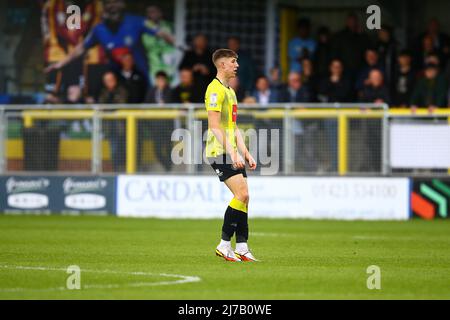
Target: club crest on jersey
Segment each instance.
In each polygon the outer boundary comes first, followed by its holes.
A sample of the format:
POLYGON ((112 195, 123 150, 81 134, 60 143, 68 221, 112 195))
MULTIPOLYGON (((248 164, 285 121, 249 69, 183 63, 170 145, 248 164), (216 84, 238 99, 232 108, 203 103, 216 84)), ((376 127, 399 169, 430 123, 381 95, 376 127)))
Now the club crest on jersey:
POLYGON ((217 105, 217 93, 212 93, 210 96, 210 105, 209 103, 210 107, 216 107, 217 105))

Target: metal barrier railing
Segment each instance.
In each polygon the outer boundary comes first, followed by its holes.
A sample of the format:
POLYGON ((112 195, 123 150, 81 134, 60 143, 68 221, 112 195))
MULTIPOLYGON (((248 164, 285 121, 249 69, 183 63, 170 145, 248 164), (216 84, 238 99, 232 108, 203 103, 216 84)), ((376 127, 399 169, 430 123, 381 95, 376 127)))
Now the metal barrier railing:
MULTIPOLYGON (((296 167, 311 146, 326 154, 327 162, 336 162, 335 166, 325 173, 343 175, 369 173, 379 175, 387 175, 392 173, 389 162, 389 120, 394 117, 414 118, 433 117, 447 118, 450 124, 450 109, 437 109, 431 115, 427 110, 419 109, 414 113, 407 109, 390 109, 384 104, 271 104, 267 106, 249 105, 240 105, 238 124, 242 123, 255 128, 281 128, 280 146, 281 150, 281 173, 287 175, 299 173, 315 174, 320 173, 316 170, 304 171, 308 166, 307 160, 301 168, 296 167), (351 169, 352 160, 364 152, 368 154, 359 162, 372 161, 371 157, 375 153, 379 161, 374 164, 376 168, 369 171, 351 169), (314 145, 314 141, 319 135, 327 136, 314 145), (308 133, 309 127, 315 128, 318 126, 323 128, 308 133), (358 138, 361 149, 354 147, 358 138)), ((208 117, 203 105, 153 105, 139 104, 134 105, 54 105, 0 106, 0 173, 23 171, 19 165, 11 165, 12 159, 25 160, 25 154, 19 152, 26 147, 20 145, 20 139, 8 139, 8 125, 14 119, 21 124, 23 130, 34 127, 39 122, 71 121, 88 119, 92 125, 88 139, 91 142, 75 147, 75 143, 61 145, 60 149, 68 150, 76 158, 77 153, 85 155, 83 159, 89 158, 89 163, 77 171, 98 174, 111 170, 105 168, 105 162, 119 162, 117 168, 113 166, 114 171, 123 171, 130 174, 138 172, 138 165, 147 141, 141 130, 155 127, 163 129, 153 134, 153 140, 160 140, 158 146, 153 146, 153 152, 158 153, 161 146, 173 143, 162 138, 162 131, 167 132, 178 126, 193 132, 196 120, 205 122, 208 117), (114 158, 124 152, 124 168, 120 169, 120 161, 114 158), (121 131, 122 147, 112 137, 121 131), (105 127, 112 124, 113 129, 109 128, 110 136, 108 141, 105 127), (12 149, 16 151, 15 158, 11 158, 12 149), (184 124, 172 125, 173 120, 184 124), (164 126, 156 126, 164 122, 164 126)), ((182 172, 195 173, 201 171, 201 166, 193 162, 183 167, 182 172)), ((195 158, 189 141, 182 141, 190 159, 195 158)), ((73 171, 63 168, 58 171, 73 171)))

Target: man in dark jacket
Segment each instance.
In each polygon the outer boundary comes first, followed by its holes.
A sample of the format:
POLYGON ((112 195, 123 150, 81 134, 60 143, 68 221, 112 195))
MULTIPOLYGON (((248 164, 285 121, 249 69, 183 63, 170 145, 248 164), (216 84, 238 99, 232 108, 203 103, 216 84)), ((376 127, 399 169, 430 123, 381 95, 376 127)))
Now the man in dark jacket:
POLYGON ((128 53, 121 57, 122 67, 119 74, 119 78, 122 85, 128 90, 128 96, 127 103, 141 103, 144 101, 145 95, 147 88, 147 82, 146 77, 138 71, 135 67, 133 56, 128 53))
MULTIPOLYGON (((159 162, 167 172, 172 168, 172 162, 170 157, 172 144, 171 139, 171 134, 174 127, 174 124, 172 120, 162 120, 140 120, 138 123, 138 133, 140 138, 138 140, 138 166, 142 172, 143 168, 143 139, 147 130, 150 134, 150 136, 153 141, 155 154, 159 162)), ((173 102, 172 91, 169 85, 168 75, 164 71, 160 71, 155 74, 155 86, 150 89, 147 94, 145 100, 146 103, 163 105, 173 102)))
MULTIPOLYGON (((106 122, 105 130, 109 139, 113 169, 116 172, 123 172, 125 168, 126 141, 125 136, 125 126, 123 120, 110 120, 106 122)), ((126 104, 128 97, 126 89, 120 85, 115 74, 112 72, 107 72, 103 77, 103 83, 104 87, 100 94, 98 102, 102 104, 126 104)))
POLYGON ((426 65, 424 73, 424 77, 418 80, 413 92, 411 100, 411 104, 412 108, 423 107, 427 107, 431 109, 438 107, 445 107, 448 105, 447 100, 447 84, 444 77, 439 73, 439 69, 438 65, 431 63, 426 65))

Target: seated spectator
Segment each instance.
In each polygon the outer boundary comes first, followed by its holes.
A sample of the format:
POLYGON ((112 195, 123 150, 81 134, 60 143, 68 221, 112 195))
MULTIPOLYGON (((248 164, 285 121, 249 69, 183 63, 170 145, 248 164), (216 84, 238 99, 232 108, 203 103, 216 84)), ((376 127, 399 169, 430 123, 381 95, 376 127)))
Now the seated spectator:
POLYGON ((427 63, 427 57, 431 55, 437 55, 440 59, 439 53, 435 48, 432 36, 425 34, 421 39, 421 46, 416 50, 415 51, 416 53, 414 59, 414 66, 416 70, 424 70, 427 63))
POLYGON ((178 103, 202 103, 204 100, 203 94, 204 96, 203 88, 198 82, 194 82, 194 79, 192 70, 188 68, 180 69, 180 83, 173 91, 173 102, 178 103))
POLYGON ((234 36, 227 39, 228 48, 232 50, 238 54, 238 60, 239 66, 237 74, 240 83, 243 90, 246 95, 251 93, 254 87, 255 75, 255 64, 252 58, 249 53, 241 49, 241 42, 239 37, 234 36))
POLYGON ((365 53, 365 66, 360 70, 355 87, 359 94, 364 87, 369 84, 369 75, 372 70, 376 69, 382 72, 384 77, 384 68, 381 64, 379 60, 379 56, 378 52, 374 49, 367 49, 365 53))
POLYGON ((240 82, 240 78, 236 76, 230 79, 229 80, 229 86, 234 90, 238 102, 242 102, 245 99, 246 95, 245 91, 242 87, 240 82))
POLYGON ((301 74, 297 72, 290 72, 288 76, 288 84, 279 94, 278 98, 279 102, 289 102, 293 103, 302 102, 311 102, 311 96, 308 88, 304 86, 301 80, 301 74))
POLYGON ((269 78, 270 88, 275 90, 278 92, 283 88, 283 84, 281 80, 281 73, 279 68, 277 67, 273 67, 275 68, 270 69, 269 78))
MULTIPOLYGON (((318 124, 316 120, 295 120, 293 126, 293 132, 296 137, 295 140, 296 156, 300 159, 296 163, 295 171, 313 172, 317 170, 317 146, 315 143, 315 138, 318 128, 318 124)), ((290 72, 288 76, 288 84, 286 88, 280 92, 279 101, 282 102, 294 103, 309 102, 311 101, 311 95, 308 88, 302 84, 301 74, 297 72, 290 72)))
POLYGON ((265 76, 259 76, 256 81, 256 85, 255 86, 256 88, 252 95, 255 99, 257 103, 262 105, 266 105, 270 103, 276 103, 278 99, 276 90, 270 88, 270 84, 268 78, 265 76))
POLYGON ((413 91, 411 99, 411 107, 415 109, 415 108, 420 107, 428 107, 429 109, 433 109, 437 107, 447 107, 447 84, 443 75, 439 74, 439 69, 437 64, 430 63, 425 66, 424 76, 418 80, 413 91))
POLYGON ((169 85, 169 79, 167 74, 163 71, 158 71, 155 75, 155 84, 147 93, 145 99, 145 103, 159 104, 172 103, 172 91, 169 85))
POLYGON ((311 59, 307 58, 306 58, 302 60, 302 70, 301 74, 302 82, 304 86, 308 87, 309 90, 311 95, 311 101, 309 102, 316 102, 317 100, 317 95, 318 79, 314 71, 313 63, 311 59))
POLYGON ((321 80, 318 89, 318 101, 326 103, 343 102, 349 102, 351 99, 351 94, 352 94, 350 81, 344 74, 344 68, 342 62, 338 59, 334 59, 330 64, 329 69, 330 75, 327 77, 321 80))
POLYGON ((314 69, 318 77, 325 77, 328 73, 328 67, 331 61, 332 57, 331 38, 331 34, 329 28, 325 26, 321 26, 318 30, 317 39, 317 48, 313 58, 314 65, 314 69))
MULTIPOLYGON (((105 131, 110 143, 111 154, 113 169, 115 172, 124 171, 125 167, 126 144, 124 120, 107 120, 105 126, 105 131)), ((103 77, 103 82, 104 88, 101 90, 98 102, 102 104, 123 104, 127 102, 128 96, 126 89, 120 85, 116 76, 113 72, 107 72, 103 77)))
POLYGON ((412 92, 414 88, 416 77, 415 73, 412 67, 412 56, 406 51, 402 51, 399 55, 397 59, 398 64, 394 73, 394 77, 393 77, 391 94, 392 98, 392 103, 394 107, 402 107, 409 106, 410 101, 412 92))
POLYGON ((302 68, 301 61, 305 58, 312 58, 316 49, 317 45, 316 41, 312 38, 310 36, 311 25, 310 20, 306 18, 303 18, 298 21, 297 26, 298 32, 298 36, 289 41, 288 46, 288 52, 290 64, 290 72, 301 72, 302 68))
MULTIPOLYGON (((140 137, 138 140, 138 167, 140 171, 144 171, 143 162, 143 138, 147 130, 154 143, 154 151, 157 159, 165 171, 170 171, 172 167, 171 154, 172 145, 171 136, 174 126, 174 120, 160 120, 152 121, 140 120, 138 123, 138 136, 140 137)), ((173 103, 172 91, 169 85, 169 78, 166 72, 162 71, 158 71, 155 75, 155 86, 150 89, 147 94, 145 99, 145 103, 160 104, 173 103)))
POLYGON ((199 87, 201 91, 205 91, 207 86, 214 77, 215 67, 212 61, 211 56, 212 54, 208 46, 208 40, 206 36, 202 34, 199 34, 194 37, 192 44, 193 44, 193 48, 186 52, 180 64, 179 68, 180 72, 186 69, 192 69, 193 75, 195 82, 199 87))
MULTIPOLYGON (((362 146, 358 156, 355 158, 361 160, 358 167, 359 171, 366 172, 380 172, 381 168, 381 121, 376 119, 361 119, 359 122, 359 132, 354 136, 359 136, 358 140, 362 138, 362 146)), ((388 90, 384 83, 384 75, 380 70, 374 69, 369 74, 368 82, 365 86, 360 97, 360 102, 373 103, 389 103, 390 99, 388 90)))
MULTIPOLYGON (((342 63, 338 58, 331 61, 329 68, 329 76, 321 80, 318 89, 318 100, 321 102, 328 103, 341 102, 341 103, 350 102, 352 93, 350 88, 352 88, 349 79, 344 74, 344 68, 342 63)), ((338 152, 337 131, 337 121, 334 119, 324 119, 323 123, 329 147, 329 152, 328 171, 337 172, 337 156, 338 152)))
POLYGON ((346 69, 346 72, 353 84, 354 83, 360 69, 363 65, 363 60, 364 54, 369 45, 369 39, 367 35, 361 31, 365 29, 361 27, 358 17, 355 13, 351 13, 346 17, 345 28, 334 35, 332 39, 332 51, 333 57, 339 58, 343 63, 346 69))
POLYGON ((395 72, 396 54, 397 49, 396 47, 396 43, 392 36, 392 28, 386 26, 382 26, 382 28, 377 31, 377 39, 375 45, 376 50, 379 56, 380 65, 384 67, 385 73, 385 83, 391 83, 393 73, 395 72))
POLYGON ((133 56, 129 53, 122 55, 121 62, 121 68, 119 76, 121 83, 127 90, 128 94, 127 103, 142 103, 144 100, 147 87, 147 83, 146 76, 140 73, 135 67, 134 60, 133 56))
POLYGON ((374 69, 370 71, 367 83, 364 87, 362 93, 360 97, 360 102, 377 103, 390 103, 390 98, 389 91, 384 82, 384 76, 381 70, 374 69))

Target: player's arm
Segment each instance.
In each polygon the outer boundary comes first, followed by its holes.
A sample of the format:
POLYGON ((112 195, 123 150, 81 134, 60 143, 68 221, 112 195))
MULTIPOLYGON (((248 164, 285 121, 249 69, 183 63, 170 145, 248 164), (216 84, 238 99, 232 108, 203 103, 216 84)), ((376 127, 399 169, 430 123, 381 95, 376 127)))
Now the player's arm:
POLYGON ((54 70, 58 70, 62 68, 85 53, 86 49, 85 44, 84 42, 80 42, 74 49, 74 50, 67 55, 64 59, 48 66, 44 71, 48 73, 54 70))
POLYGON ((225 130, 221 127, 220 123, 221 117, 221 113, 218 111, 208 111, 208 126, 211 131, 214 135, 218 141, 223 147, 227 154, 229 154, 233 163, 234 167, 241 169, 245 167, 245 163, 241 157, 234 149, 230 144, 227 137, 225 130))
POLYGON ((255 170, 257 165, 256 166, 256 162, 248 150, 246 146, 243 138, 241 133, 239 129, 236 124, 235 134, 237 146, 240 153, 244 155, 245 162, 246 161, 247 161, 251 170, 255 170))
POLYGON ((168 43, 173 46, 175 46, 175 39, 172 34, 169 33, 158 28, 153 25, 148 21, 144 20, 142 20, 143 32, 150 35, 158 37, 164 40, 168 43))

